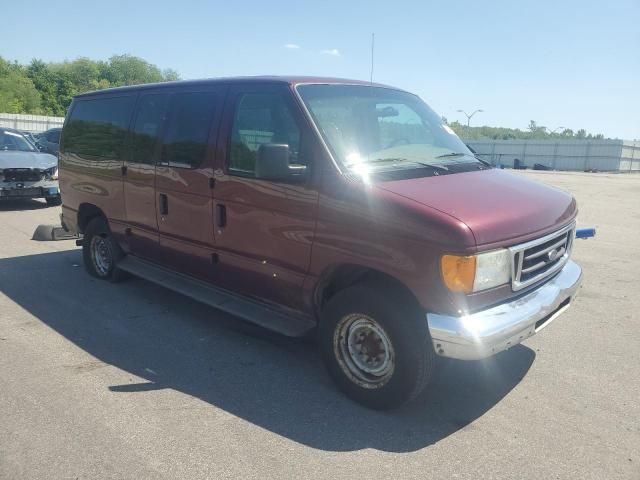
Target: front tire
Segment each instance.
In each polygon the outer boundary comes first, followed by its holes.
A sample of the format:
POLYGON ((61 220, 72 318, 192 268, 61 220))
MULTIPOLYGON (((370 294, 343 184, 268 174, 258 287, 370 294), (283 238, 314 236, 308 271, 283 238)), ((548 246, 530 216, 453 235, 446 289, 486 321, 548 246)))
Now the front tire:
POLYGON ((387 409, 396 408, 417 398, 426 387, 432 375, 435 356, 426 321, 415 301, 408 295, 388 287, 362 284, 350 287, 332 297, 323 310, 319 331, 319 342, 324 361, 330 374, 342 391, 355 401, 373 409, 387 409))
POLYGON ((98 217, 91 220, 85 230, 83 240, 83 258, 85 267, 88 273, 94 277, 115 282, 122 280, 124 277, 123 272, 117 268, 117 263, 124 255, 117 243, 112 236, 106 220, 102 217, 98 217))

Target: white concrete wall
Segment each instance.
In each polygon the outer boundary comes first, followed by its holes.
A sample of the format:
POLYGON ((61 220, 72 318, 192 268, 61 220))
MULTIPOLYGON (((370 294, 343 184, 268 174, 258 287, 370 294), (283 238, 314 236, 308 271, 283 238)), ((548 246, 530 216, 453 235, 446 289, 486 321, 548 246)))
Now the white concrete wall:
POLYGON ((640 141, 623 141, 622 150, 621 160, 620 165, 620 171, 640 172, 640 141))
POLYGON ((0 127, 5 127, 28 131, 35 133, 44 131, 56 127, 61 127, 64 121, 64 117, 57 117, 37 115, 16 114, 4 113, 0 113, 0 127))
POLYGON ((593 169, 600 171, 640 171, 640 142, 634 142, 619 140, 466 140, 467 144, 477 151, 481 158, 485 159, 496 165, 500 164, 508 167, 512 167, 516 158, 520 163, 530 169, 536 164, 541 164, 556 170, 565 170, 582 171, 593 169))

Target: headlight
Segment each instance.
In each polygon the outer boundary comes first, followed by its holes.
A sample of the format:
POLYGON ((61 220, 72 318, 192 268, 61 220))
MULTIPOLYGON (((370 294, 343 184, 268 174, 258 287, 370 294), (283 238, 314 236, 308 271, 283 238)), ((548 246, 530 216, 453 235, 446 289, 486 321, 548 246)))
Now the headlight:
POLYGON ((48 176, 50 180, 58 180, 58 167, 54 167, 52 168, 51 168, 46 171, 48 176))
POLYGON ((455 292, 472 293, 509 283, 511 275, 511 256, 507 248, 470 256, 444 255, 441 260, 441 267, 442 277, 446 286, 451 290, 455 292))

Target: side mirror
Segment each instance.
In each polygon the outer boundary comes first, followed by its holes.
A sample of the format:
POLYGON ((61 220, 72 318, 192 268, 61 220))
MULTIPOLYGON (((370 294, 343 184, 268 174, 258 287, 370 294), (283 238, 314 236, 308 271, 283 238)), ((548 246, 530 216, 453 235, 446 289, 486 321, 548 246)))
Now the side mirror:
POLYGON ((255 168, 255 177, 270 180, 291 180, 303 177, 307 167, 303 165, 289 165, 289 145, 285 144, 263 144, 258 147, 255 168))

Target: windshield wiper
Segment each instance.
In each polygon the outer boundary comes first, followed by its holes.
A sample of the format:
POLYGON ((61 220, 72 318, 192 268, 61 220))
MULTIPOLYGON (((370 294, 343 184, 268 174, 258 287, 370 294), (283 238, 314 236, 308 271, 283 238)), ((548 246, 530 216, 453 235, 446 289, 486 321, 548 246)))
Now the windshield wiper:
POLYGON ((409 162, 428 167, 443 170, 448 172, 449 168, 443 165, 424 162, 419 161, 400 157, 393 157, 389 158, 381 158, 369 160, 363 163, 378 163, 390 161, 400 161, 409 162))
POLYGON ((436 159, 441 158, 453 157, 460 156, 469 156, 469 154, 461 152, 452 152, 440 155, 439 155, 435 157, 436 159))
POLYGON ((449 168, 443 165, 430 163, 417 161, 414 161, 415 163, 423 166, 430 167, 436 169, 444 170, 445 171, 449 171, 449 168))
POLYGON ((462 156, 468 156, 472 157, 484 165, 490 167, 491 165, 489 162, 480 158, 476 155, 466 153, 462 152, 451 152, 449 153, 440 155, 435 157, 436 159, 441 158, 453 157, 462 156))

